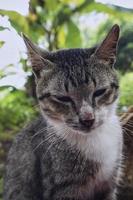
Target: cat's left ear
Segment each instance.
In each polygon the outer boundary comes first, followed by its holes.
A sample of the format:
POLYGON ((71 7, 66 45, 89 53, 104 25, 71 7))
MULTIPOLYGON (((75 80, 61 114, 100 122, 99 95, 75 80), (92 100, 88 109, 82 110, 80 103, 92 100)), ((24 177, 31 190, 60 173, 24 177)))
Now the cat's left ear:
POLYGON ((99 47, 96 49, 95 53, 94 53, 99 60, 102 60, 109 63, 109 64, 113 64, 114 63, 116 59, 117 47, 119 36, 120 29, 118 25, 117 24, 113 26, 112 29, 111 29, 106 37, 99 47))
POLYGON ((53 69, 55 66, 55 64, 48 59, 50 52, 44 50, 40 48, 31 41, 28 37, 23 34, 22 35, 23 39, 27 48, 28 55, 28 59, 30 60, 32 67, 32 69, 36 77, 36 78, 40 78, 42 70, 43 71, 45 72, 45 71, 53 69))

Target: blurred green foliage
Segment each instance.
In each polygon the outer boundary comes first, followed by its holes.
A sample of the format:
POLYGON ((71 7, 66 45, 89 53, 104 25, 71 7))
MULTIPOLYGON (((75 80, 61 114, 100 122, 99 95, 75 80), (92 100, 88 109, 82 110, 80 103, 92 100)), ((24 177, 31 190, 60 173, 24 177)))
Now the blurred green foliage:
MULTIPOLYGON (((0 93, 4 95, 0 99, 0 121, 0 131, 1 133, 6 131, 11 134, 12 134, 12 130, 14 132, 19 131, 20 127, 21 127, 24 125, 25 121, 30 121, 32 117, 34 117, 36 112, 35 112, 33 100, 32 98, 28 97, 24 91, 17 90, 13 91, 12 88, 9 88, 2 91, 4 92, 0 93)), ((1 139, 1 134, 0 137, 1 139)))
POLYGON ((120 87, 120 105, 121 107, 128 106, 126 107, 133 105, 133 72, 129 72, 131 73, 126 73, 126 74, 121 76, 120 87))

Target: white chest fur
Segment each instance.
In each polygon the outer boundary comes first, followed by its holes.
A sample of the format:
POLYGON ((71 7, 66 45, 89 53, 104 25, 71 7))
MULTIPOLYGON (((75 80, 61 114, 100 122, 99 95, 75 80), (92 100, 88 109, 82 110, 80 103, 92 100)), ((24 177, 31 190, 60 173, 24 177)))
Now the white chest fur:
POLYGON ((122 133, 120 125, 117 116, 114 116, 113 118, 101 126, 100 126, 86 135, 78 134, 74 134, 68 135, 71 137, 67 137, 67 141, 72 145, 77 146, 78 150, 79 150, 85 155, 87 159, 100 163, 101 167, 101 169, 98 176, 99 181, 104 178, 105 180, 109 178, 111 175, 114 169, 117 165, 117 161, 121 158, 122 144, 122 133))

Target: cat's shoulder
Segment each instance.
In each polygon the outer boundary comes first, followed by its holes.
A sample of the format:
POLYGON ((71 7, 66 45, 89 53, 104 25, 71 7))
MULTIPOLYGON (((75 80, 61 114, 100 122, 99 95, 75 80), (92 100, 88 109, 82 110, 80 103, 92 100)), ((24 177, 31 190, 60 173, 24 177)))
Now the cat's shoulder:
POLYGON ((12 145, 13 146, 19 146, 17 145, 25 147, 26 146, 31 145, 32 139, 32 138, 36 137, 35 138, 39 137, 39 133, 44 129, 46 129, 47 125, 46 121, 40 114, 38 117, 26 125, 25 126, 18 134, 17 133, 13 140, 12 145))
MULTIPOLYGON (((32 160, 35 156, 34 151, 33 151, 35 147, 39 141, 38 142, 38 137, 36 137, 38 133, 39 133, 41 129, 46 127, 46 122, 42 116, 39 116, 34 120, 23 128, 14 138, 11 145, 10 149, 8 153, 7 159, 7 163, 12 161, 16 163, 19 162, 24 161, 25 163, 28 162, 29 164, 29 160, 32 160), (36 138, 35 139, 35 140, 32 139, 36 138)), ((40 141, 40 138, 39 139, 40 141)))

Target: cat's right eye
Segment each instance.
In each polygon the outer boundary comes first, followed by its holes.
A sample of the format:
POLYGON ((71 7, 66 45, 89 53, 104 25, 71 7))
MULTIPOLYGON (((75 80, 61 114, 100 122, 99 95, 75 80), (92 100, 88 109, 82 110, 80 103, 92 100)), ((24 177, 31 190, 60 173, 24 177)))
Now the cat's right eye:
POLYGON ((72 102, 74 101, 69 97, 67 96, 54 96, 54 98, 63 103, 72 102))
POLYGON ((93 95, 94 98, 101 96, 106 92, 106 89, 104 88, 102 89, 96 90, 93 95))

